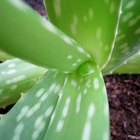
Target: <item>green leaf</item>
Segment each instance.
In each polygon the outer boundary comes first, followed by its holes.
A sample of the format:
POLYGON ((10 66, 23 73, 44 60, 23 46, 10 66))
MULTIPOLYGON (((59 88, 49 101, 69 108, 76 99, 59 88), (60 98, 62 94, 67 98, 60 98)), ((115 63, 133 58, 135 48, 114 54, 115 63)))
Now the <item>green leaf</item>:
POLYGON ((57 27, 61 29, 71 37, 75 39, 78 43, 80 43, 82 47, 90 53, 92 57, 101 68, 104 67, 110 57, 114 45, 113 43, 116 36, 116 32, 119 14, 120 14, 120 8, 121 0, 101 0, 103 1, 95 0, 88 0, 84 1, 78 0, 72 0, 68 1, 64 0, 43 0, 46 4, 46 8, 48 16, 52 23, 54 23, 57 27))
POLYGON ((7 140, 36 140, 34 139, 42 140, 44 135, 45 134, 49 124, 51 115, 54 109, 61 91, 64 79, 64 75, 57 72, 48 71, 45 77, 38 83, 24 96, 23 96, 7 115, 1 119, 0 124, 0 139, 7 140))
POLYGON ((79 73, 83 72, 83 67, 85 67, 83 63, 77 74, 68 74, 62 92, 55 110, 52 116, 51 121, 46 134, 43 140, 100 140, 104 139, 105 140, 109 140, 109 117, 108 104, 106 92, 102 76, 99 70, 95 64, 91 64, 93 71, 91 74, 87 75, 79 74, 79 73))
POLYGON ((14 57, 6 53, 1 50, 0 51, 0 61, 4 61, 10 59, 11 59, 13 58, 14 57))
POLYGON ((0 64, 0 107, 4 107, 12 103, 14 103, 18 100, 21 95, 21 93, 24 93, 32 87, 39 79, 47 70, 45 69, 31 64, 23 61, 19 59, 13 59, 11 60, 5 61, 5 62, 0 64))
POLYGON ((90 59, 89 55, 73 40, 56 28, 49 22, 45 19, 40 16, 28 6, 20 0, 4 0, 0 1, 1 8, 0 9, 0 20, 1 18, 0 27, 0 48, 6 51, 11 54, 24 59, 41 66, 49 68, 61 70, 62 71, 71 72, 77 69, 81 64, 90 59))
POLYGON ((113 74, 119 73, 120 74, 129 74, 127 73, 132 74, 140 74, 140 52, 134 55, 130 58, 123 64, 118 67, 117 68, 114 72, 113 70, 113 74))
POLYGON ((75 74, 69 74, 65 75, 61 73, 53 71, 48 71, 45 77, 28 92, 28 94, 24 95, 8 114, 1 119, 0 124, 0 139, 12 140, 41 140, 45 139, 50 140, 60 140, 64 139, 83 140, 95 140, 104 139, 109 140, 109 114, 107 98, 105 87, 102 76, 98 69, 96 65, 92 63, 88 72, 87 67, 89 68, 89 65, 83 64, 75 74), (84 69, 89 73, 90 74, 86 75, 84 69), (92 72, 90 71, 92 66, 92 72), (65 76, 66 78, 64 82, 65 76))
POLYGON ((107 73, 112 72, 119 66, 123 64, 125 62, 131 57, 137 53, 140 49, 140 0, 123 0, 122 13, 120 20, 118 35, 116 40, 115 45, 111 59, 108 64, 105 68, 104 70, 103 68, 103 73, 107 73))

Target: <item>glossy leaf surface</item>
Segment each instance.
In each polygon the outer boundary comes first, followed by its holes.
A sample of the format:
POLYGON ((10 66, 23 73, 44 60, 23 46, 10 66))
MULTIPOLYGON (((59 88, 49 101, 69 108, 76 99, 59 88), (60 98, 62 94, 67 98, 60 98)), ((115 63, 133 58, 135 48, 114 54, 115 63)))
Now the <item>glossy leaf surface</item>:
POLYGON ((83 76, 80 75, 81 68, 77 74, 70 74, 68 75, 63 89, 57 105, 55 110, 52 116, 50 124, 46 136, 45 134, 45 138, 42 140, 66 140, 64 139, 71 140, 109 140, 109 117, 108 104, 106 92, 102 76, 101 75, 98 68, 93 63, 92 67, 93 69, 93 73, 83 76))
POLYGON ((113 43, 116 35, 116 31, 120 9, 121 0, 101 0, 103 1, 95 0, 88 0, 84 1, 78 0, 72 0, 68 1, 64 0, 45 0, 43 1, 47 3, 46 4, 47 13, 51 22, 55 24, 56 26, 62 30, 79 43, 80 43, 83 48, 89 52, 94 60, 98 63, 101 68, 105 65, 110 57, 112 49, 113 49, 113 43))
POLYGON ((1 20, 0 25, 0 48, 6 51, 11 54, 41 66, 53 69, 57 69, 61 71, 71 72, 77 69, 81 64, 90 59, 88 54, 73 40, 56 28, 49 22, 45 19, 40 16, 35 12, 28 6, 26 4, 19 0, 4 0, 0 1, 1 8, 0 9, 0 16, 1 20))

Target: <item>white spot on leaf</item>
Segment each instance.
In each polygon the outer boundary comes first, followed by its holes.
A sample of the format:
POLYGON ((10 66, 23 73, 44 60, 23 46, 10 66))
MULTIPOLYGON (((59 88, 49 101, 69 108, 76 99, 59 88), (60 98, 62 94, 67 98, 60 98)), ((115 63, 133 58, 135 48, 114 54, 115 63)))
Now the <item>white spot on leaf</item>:
POLYGON ((82 140, 90 140, 91 129, 91 125, 90 122, 86 122, 83 132, 82 140))
POLYGON ((13 78, 12 81, 14 83, 24 80, 26 77, 25 75, 20 75, 20 76, 13 78))
POLYGON ((125 8, 129 9, 133 7, 135 5, 135 1, 133 0, 132 0, 129 2, 128 3, 125 8))
POLYGON ((88 20, 87 16, 84 16, 83 18, 84 22, 87 22, 88 20))
POLYGON ((79 57, 77 60, 77 63, 80 63, 82 61, 79 57))
POLYGON ((20 140, 21 139, 20 136, 24 128, 24 124, 23 123, 19 123, 16 127, 15 129, 14 136, 12 140, 20 140))
POLYGON ((15 90, 17 87, 17 85, 13 85, 9 88, 12 90, 15 90))
POLYGON ((58 132, 60 132, 62 130, 64 122, 63 120, 60 120, 57 125, 56 130, 58 132))
POLYGON ((12 69, 8 71, 7 72, 8 75, 15 74, 16 72, 16 70, 14 69, 12 69))
POLYGON ((28 106, 24 106, 21 110, 19 114, 18 115, 16 120, 19 121, 24 117, 29 109, 29 107, 28 106))
POLYGON ((46 111, 44 115, 46 117, 50 117, 51 113, 52 114, 54 107, 53 105, 49 107, 46 111))
POLYGON ((127 14, 123 16, 122 20, 123 22, 127 22, 133 15, 133 14, 134 13, 131 12, 127 13, 127 14))
POLYGON ((34 140, 38 139, 39 136, 41 132, 44 128, 45 126, 45 122, 43 121, 33 133, 32 135, 32 139, 34 140))
POLYGON ((86 87, 83 92, 83 94, 86 94, 88 90, 87 89, 86 87))
POLYGON ((70 103, 71 99, 70 97, 67 97, 64 107, 62 114, 62 117, 65 118, 67 116, 70 103))
POLYGON ((79 94, 76 101, 76 113, 79 113, 80 109, 81 99, 82 98, 81 94, 79 94))
POLYGON ((46 89, 42 88, 38 90, 36 94, 36 97, 41 97, 42 95, 45 91, 45 90, 46 89))
POLYGON ((77 63, 73 63, 72 66, 75 67, 77 66, 77 63))
POLYGON ((93 117, 95 112, 95 108, 94 104, 90 104, 88 111, 88 118, 91 119, 93 118, 91 117, 93 117))
POLYGON ((44 117, 43 119, 43 115, 41 116, 40 116, 36 119, 34 127, 36 129, 40 126, 38 125, 42 125, 44 117))
POLYGON ((112 0, 110 8, 110 12, 111 14, 115 12, 115 2, 113 1, 112 0))
POLYGON ((67 59, 69 59, 69 60, 73 58, 73 56, 72 55, 68 55, 67 59))
POLYGON ((140 34, 140 28, 139 28, 138 29, 137 28, 135 32, 136 36, 138 34, 140 34))
POLYGON ((137 22, 137 19, 131 19, 128 24, 129 28, 130 27, 134 26, 137 22))
POLYGON ((35 104, 31 109, 29 109, 26 115, 26 117, 31 117, 40 107, 40 103, 35 104))
POLYGON ((95 78, 93 84, 94 84, 94 88, 97 89, 99 88, 99 82, 97 78, 95 78))
POLYGON ((101 38, 102 32, 101 28, 98 28, 96 31, 96 38, 99 39, 101 38))
POLYGON ((12 63, 7 66, 10 68, 15 67, 15 63, 12 63))
POLYGON ((78 20, 78 16, 76 15, 74 15, 73 18, 71 25, 71 30, 74 35, 78 34, 77 33, 77 28, 78 20))
POLYGON ((90 19, 92 19, 94 15, 94 13, 93 8, 89 8, 88 13, 90 19))
POLYGON ((76 87, 77 83, 75 80, 72 80, 71 82, 72 86, 76 87))
POLYGON ((58 17, 62 16, 61 15, 61 0, 54 0, 54 7, 57 18, 58 17))

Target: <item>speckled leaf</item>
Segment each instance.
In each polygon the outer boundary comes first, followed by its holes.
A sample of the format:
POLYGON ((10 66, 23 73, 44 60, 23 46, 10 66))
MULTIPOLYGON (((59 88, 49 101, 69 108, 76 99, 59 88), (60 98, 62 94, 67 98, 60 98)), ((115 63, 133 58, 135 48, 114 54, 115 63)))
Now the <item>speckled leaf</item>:
POLYGON ((0 124, 0 139, 3 140, 42 140, 45 133, 48 127, 50 120, 51 115, 54 109, 58 99, 60 91, 62 87, 64 79, 64 75, 59 73, 55 72, 48 71, 45 77, 37 84, 24 96, 23 96, 10 112, 4 117, 1 119, 0 124))
POLYGON ((131 57, 140 50, 140 0, 123 0, 122 13, 120 20, 118 35, 116 40, 114 49, 111 60, 110 61, 103 71, 103 73, 107 73, 115 70, 118 66, 122 64, 130 58, 128 57, 131 57))
POLYGON ((89 60, 89 55, 73 40, 56 28, 49 22, 45 19, 40 16, 29 7, 20 0, 1 0, 0 3, 1 6, 0 11, 0 20, 1 18, 0 27, 0 48, 10 53, 11 54, 16 56, 27 60, 38 65, 54 69, 58 69, 62 71, 73 71, 79 67, 79 65, 88 60, 89 60))
POLYGON ((134 55, 130 58, 123 64, 118 67, 114 72, 113 70, 113 74, 119 73, 120 74, 129 74, 127 73, 132 74, 140 74, 140 51, 139 53, 134 55))
POLYGON ((93 64, 93 73, 92 73, 88 75, 74 74, 69 74, 66 79, 64 87, 55 110, 52 116, 50 124, 46 135, 45 136, 44 140, 109 140, 109 117, 108 104, 106 92, 102 76, 97 67, 93 64))
POLYGON ((13 59, 11 60, 5 61, 5 62, 0 64, 0 107, 4 107, 12 103, 15 103, 19 98, 22 92, 23 93, 24 93, 32 87, 39 79, 47 70, 45 69, 31 64, 23 61, 19 59, 13 59))
POLYGON ((113 48, 113 43, 116 35, 116 31, 120 10, 120 6, 121 0, 101 0, 103 1, 97 0, 75 0, 77 1, 73 0, 68 1, 64 0, 44 0, 45 3, 46 1, 46 7, 48 14, 49 18, 55 25, 61 29, 66 33, 73 38, 79 43, 80 43, 83 48, 89 52, 94 60, 98 63, 100 67, 104 66, 108 60, 111 54, 111 52, 113 48))

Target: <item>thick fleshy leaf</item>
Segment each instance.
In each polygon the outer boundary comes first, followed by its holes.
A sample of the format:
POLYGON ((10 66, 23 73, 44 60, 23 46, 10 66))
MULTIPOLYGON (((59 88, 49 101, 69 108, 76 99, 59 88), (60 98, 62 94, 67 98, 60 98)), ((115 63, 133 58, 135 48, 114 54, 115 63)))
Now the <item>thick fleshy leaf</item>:
POLYGON ((79 74, 78 73, 81 73, 81 69, 83 72, 83 67, 86 67, 83 65, 80 69, 77 74, 72 74, 67 75, 67 78, 57 105, 55 110, 52 116, 49 127, 44 139, 42 140, 109 140, 109 117, 108 104, 106 92, 102 76, 95 64, 92 65, 93 71, 91 74, 87 75, 83 75, 79 74))
POLYGON ((79 0, 72 0, 68 1, 64 0, 44 0, 45 3, 46 1, 46 7, 48 14, 49 18, 55 25, 61 29, 66 33, 73 38, 79 43, 80 43, 83 48, 88 51, 101 68, 105 65, 110 57, 113 47, 113 43, 116 36, 116 30, 118 22, 118 18, 120 13, 120 8, 121 0, 101 0, 103 1, 95 0, 87 0, 83 1, 79 0))
POLYGON ((49 22, 45 19, 40 16, 35 12, 28 6, 20 0, 1 0, 0 3, 1 6, 0 11, 0 20, 1 18, 0 27, 0 48, 10 53, 11 54, 24 59, 41 66, 59 70, 64 71, 72 71, 76 70, 79 66, 80 65, 86 61, 89 60, 89 55, 73 40, 56 28, 49 22))
POLYGON ((131 57, 135 54, 140 50, 140 0, 123 0, 122 12, 120 20, 118 35, 116 40, 115 45, 111 59, 108 64, 103 71, 103 73, 108 73, 114 71, 117 67, 125 62, 131 57))
POLYGON ((118 67, 114 72, 113 70, 113 74, 119 73, 120 74, 140 74, 140 53, 136 54, 129 59, 123 64, 118 67))
POLYGON ((54 72, 48 71, 45 77, 28 92, 25 96, 21 97, 19 101, 7 115, 1 119, 0 124, 0 139, 3 140, 37 140, 42 140, 44 135, 45 134, 49 124, 51 115, 54 109, 61 91, 64 79, 64 75, 57 72, 54 72))
POLYGON ((39 79, 47 70, 45 69, 34 65, 23 61, 19 59, 13 59, 11 60, 5 61, 5 62, 0 64, 0 107, 4 107, 12 103, 14 103, 18 100, 21 95, 21 93, 24 93, 32 87, 39 79))

